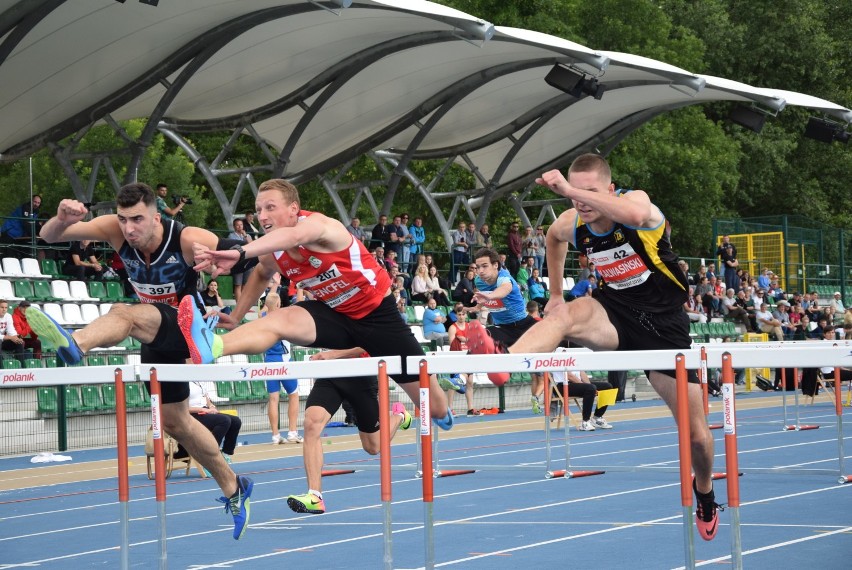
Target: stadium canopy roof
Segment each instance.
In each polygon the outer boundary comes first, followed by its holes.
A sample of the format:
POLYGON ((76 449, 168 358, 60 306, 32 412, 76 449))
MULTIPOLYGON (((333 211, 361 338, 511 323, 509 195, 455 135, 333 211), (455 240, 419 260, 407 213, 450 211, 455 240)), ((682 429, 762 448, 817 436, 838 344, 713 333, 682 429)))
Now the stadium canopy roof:
POLYGON ((321 174, 368 151, 392 150, 404 166, 409 159, 451 158, 474 170, 484 188, 503 191, 525 185, 545 168, 564 165, 565 158, 595 146, 611 146, 657 114, 687 105, 716 101, 744 101, 774 113, 789 105, 807 106, 841 122, 852 122, 852 111, 830 102, 798 93, 756 87, 694 73, 636 55, 600 51, 534 31, 493 26, 473 16, 423 0, 124 0, 0 0, 0 160, 15 160, 83 130, 97 121, 152 117, 162 127, 181 133, 240 129, 252 130, 269 145, 274 172, 298 180, 321 174), (548 85, 543 79, 557 62, 594 77, 607 89, 602 98, 572 96, 548 85))

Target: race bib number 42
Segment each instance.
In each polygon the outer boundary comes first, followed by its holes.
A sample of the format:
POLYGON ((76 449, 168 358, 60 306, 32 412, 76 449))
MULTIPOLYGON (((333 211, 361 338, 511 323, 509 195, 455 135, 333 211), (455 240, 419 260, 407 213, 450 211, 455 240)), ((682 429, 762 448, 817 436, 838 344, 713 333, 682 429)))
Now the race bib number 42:
POLYGON ((609 250, 591 253, 588 257, 589 261, 594 262, 597 270, 608 286, 618 290, 636 286, 644 282, 650 277, 651 273, 644 261, 628 243, 609 250))

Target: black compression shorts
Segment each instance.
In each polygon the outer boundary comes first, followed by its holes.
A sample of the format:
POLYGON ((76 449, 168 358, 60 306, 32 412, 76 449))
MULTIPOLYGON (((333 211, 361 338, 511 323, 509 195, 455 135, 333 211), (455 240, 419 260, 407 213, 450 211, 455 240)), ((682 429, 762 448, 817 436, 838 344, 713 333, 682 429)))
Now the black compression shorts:
POLYGON ((412 355, 420 356, 424 354, 423 349, 412 333, 410 327, 401 317, 392 295, 387 295, 372 313, 358 320, 353 319, 336 311, 319 301, 306 301, 296 304, 310 313, 314 321, 316 330, 316 341, 310 346, 331 349, 345 349, 361 347, 372 357, 392 356, 397 355, 401 356, 403 374, 393 379, 399 384, 417 382, 419 378, 417 370, 412 374, 406 373, 406 357, 412 355))
MULTIPOLYGON (((190 355, 186 342, 179 328, 177 318, 177 309, 169 305, 157 303, 151 305, 160 311, 161 325, 152 343, 141 345, 141 363, 146 364, 185 364, 190 355)), ((160 382, 162 404, 181 402, 189 398, 189 382, 160 382)), ((150 381, 145 383, 150 395, 150 381)), ((147 370, 143 370, 143 375, 147 374, 147 370)))
MULTIPOLYGON (((594 298, 604 307, 610 321, 617 331, 619 342, 617 350, 624 351, 690 349, 692 340, 689 335, 689 319, 683 308, 661 313, 652 313, 633 307, 625 306, 613 301, 603 294, 594 298)), ((688 370, 689 383, 699 383, 696 370, 688 370)), ((673 378, 675 377, 675 369, 657 371, 673 378)), ((649 371, 644 372, 649 376, 649 371)))
POLYGON ((344 399, 348 401, 355 411, 356 423, 360 432, 367 433, 376 433, 379 429, 378 380, 374 377, 362 377, 360 378, 325 378, 316 380, 306 401, 305 409, 315 406, 322 407, 332 416, 336 413, 344 399))

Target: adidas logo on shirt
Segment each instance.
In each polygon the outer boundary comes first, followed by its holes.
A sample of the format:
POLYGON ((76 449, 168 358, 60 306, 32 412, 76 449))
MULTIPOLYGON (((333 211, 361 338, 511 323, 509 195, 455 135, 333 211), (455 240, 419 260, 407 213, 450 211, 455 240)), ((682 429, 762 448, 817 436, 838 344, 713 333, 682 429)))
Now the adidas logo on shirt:
POLYGON ((179 262, 174 255, 171 255, 166 261, 167 264, 179 263, 179 262))

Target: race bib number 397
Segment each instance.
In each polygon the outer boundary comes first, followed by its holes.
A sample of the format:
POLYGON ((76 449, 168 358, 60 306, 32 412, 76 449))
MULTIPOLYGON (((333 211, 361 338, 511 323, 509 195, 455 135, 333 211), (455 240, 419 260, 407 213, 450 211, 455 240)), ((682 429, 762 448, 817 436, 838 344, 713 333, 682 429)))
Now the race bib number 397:
POLYGON ((164 303, 173 305, 177 305, 177 288, 174 283, 156 284, 142 284, 131 280, 131 284, 139 297, 140 301, 146 303, 164 303))

